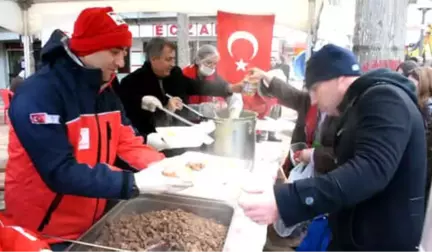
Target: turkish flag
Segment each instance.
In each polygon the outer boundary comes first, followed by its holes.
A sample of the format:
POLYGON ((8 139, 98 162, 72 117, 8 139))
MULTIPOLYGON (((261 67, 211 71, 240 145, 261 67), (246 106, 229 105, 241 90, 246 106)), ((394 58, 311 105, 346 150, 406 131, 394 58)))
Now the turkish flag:
POLYGON ((230 13, 218 11, 217 16, 217 45, 220 56, 220 60, 217 68, 219 75, 229 82, 233 83, 237 83, 245 77, 248 68, 257 67, 266 71, 270 69, 271 46, 273 37, 274 15, 246 15, 230 13))
MULTIPOLYGON (((266 71, 270 70, 270 61, 273 35, 274 15, 246 15, 223 12, 219 11, 217 14, 217 45, 220 56, 220 60, 217 69, 220 76, 229 82, 235 84, 243 80, 249 68, 257 67, 266 71)), ((276 99, 265 98, 256 94, 252 96, 243 95, 244 109, 252 110, 258 113, 258 117, 262 118, 268 114, 272 106, 277 103, 276 99)))

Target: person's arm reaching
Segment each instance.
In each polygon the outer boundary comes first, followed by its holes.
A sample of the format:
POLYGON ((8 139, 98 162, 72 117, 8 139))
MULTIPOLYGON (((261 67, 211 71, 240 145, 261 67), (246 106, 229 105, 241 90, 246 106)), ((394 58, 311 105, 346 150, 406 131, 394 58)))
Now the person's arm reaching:
POLYGON ((305 91, 301 91, 284 81, 274 76, 269 82, 268 87, 263 83, 260 84, 260 88, 263 94, 268 96, 275 97, 279 100, 279 103, 289 108, 297 111, 304 108, 304 104, 310 104, 310 98, 309 94, 305 91))
POLYGON ((384 189, 391 180, 396 171, 409 139, 410 123, 410 114, 397 91, 383 85, 375 87, 371 91, 367 91, 357 104, 358 122, 355 144, 355 156, 336 169, 324 175, 309 179, 299 180, 292 184, 276 185, 274 191, 280 215, 284 222, 288 226, 310 219, 320 214, 336 212, 343 207, 352 206, 373 196, 384 189))
POLYGON ((60 97, 54 97, 47 92, 39 92, 36 94, 29 93, 17 94, 12 101, 9 111, 10 120, 14 130, 20 142, 25 149, 32 162, 42 179, 52 191, 61 194, 65 194, 88 197, 93 197, 113 199, 126 199, 132 196, 134 180, 133 173, 125 171, 113 171, 106 164, 98 163, 92 167, 83 163, 78 163, 74 156, 74 150, 68 139, 67 126, 70 122, 63 122, 64 118, 61 118, 63 103, 60 97), (58 119, 42 124, 37 124, 31 121, 30 115, 37 113, 44 113, 58 119))

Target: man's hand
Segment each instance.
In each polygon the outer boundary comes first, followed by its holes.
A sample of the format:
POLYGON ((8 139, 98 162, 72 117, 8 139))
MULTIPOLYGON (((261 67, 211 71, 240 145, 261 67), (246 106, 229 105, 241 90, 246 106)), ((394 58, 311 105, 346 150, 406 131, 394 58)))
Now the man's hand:
POLYGON ((247 76, 248 81, 252 83, 259 83, 262 79, 266 78, 267 74, 266 72, 261 69, 257 68, 251 68, 247 76))
POLYGON ((244 88, 244 86, 243 82, 242 82, 235 84, 231 85, 231 88, 230 86, 232 93, 242 93, 244 88))
POLYGON ((268 225, 273 223, 279 218, 279 214, 273 190, 273 185, 268 184, 265 188, 256 190, 252 189, 248 189, 244 188, 244 192, 241 193, 244 194, 240 197, 239 202, 240 207, 244 210, 245 215, 247 216, 255 222, 262 225, 268 225))
MULTIPOLYGON (((158 167, 150 167, 147 169, 145 169, 136 173, 134 173, 135 183, 141 193, 151 193, 155 194, 160 193, 171 193, 181 191, 193 186, 193 182, 186 177, 176 178, 172 177, 168 177, 160 175, 160 172, 153 172, 156 170, 149 170, 158 167), (161 176, 155 176, 156 173, 161 176)), ((171 158, 166 158, 162 160, 157 163, 153 164, 160 167, 164 167, 164 169, 171 167, 175 167, 178 162, 178 158, 175 157, 171 158)))
POLYGON ((308 148, 310 149, 306 149, 299 151, 297 151, 294 155, 294 157, 295 161, 299 162, 303 162, 303 163, 307 164, 311 161, 313 153, 314 148, 308 148))
POLYGON ((170 148, 169 147, 168 144, 163 140, 162 136, 158 133, 151 133, 147 135, 147 140, 146 144, 153 147, 154 148, 159 151, 170 148))
POLYGON ((175 112, 177 110, 181 110, 183 107, 183 103, 181 99, 182 98, 177 97, 174 97, 170 98, 167 105, 167 109, 171 111, 171 112, 175 112))
POLYGON ((162 104, 159 99, 153 96, 145 96, 142 98, 142 102, 141 107, 143 109, 151 112, 155 112, 157 108, 162 108, 162 104))
POLYGON ((246 184, 243 186, 243 190, 239 199, 239 203, 240 207, 244 210, 245 215, 247 216, 255 222, 262 225, 266 225, 274 223, 278 219, 279 215, 273 190, 273 186, 276 180, 277 176, 276 172, 271 172, 267 170, 262 172, 254 172, 249 179, 248 177, 246 184))

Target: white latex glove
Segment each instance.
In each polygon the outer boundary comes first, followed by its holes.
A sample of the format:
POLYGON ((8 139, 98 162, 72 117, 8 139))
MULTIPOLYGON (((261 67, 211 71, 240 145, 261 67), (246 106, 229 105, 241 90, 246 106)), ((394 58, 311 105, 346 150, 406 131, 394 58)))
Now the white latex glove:
POLYGON ((166 149, 169 149, 169 147, 167 143, 163 140, 162 136, 158 133, 149 133, 151 134, 147 135, 147 145, 149 145, 151 146, 159 151, 166 149))
MULTIPOLYGON (((150 193, 154 194, 163 193, 170 193, 180 191, 188 188, 194 185, 192 181, 183 180, 179 178, 169 177, 164 176, 159 173, 161 172, 152 172, 145 170, 140 171, 134 174, 135 182, 141 194, 142 193, 150 193)), ((159 162, 167 162, 176 161, 168 158, 159 162)))
POLYGON ((144 96, 142 99, 141 107, 144 111, 145 110, 152 112, 155 112, 157 108, 161 108, 163 107, 161 101, 155 97, 153 96, 144 96))
POLYGON ((243 110, 243 102, 242 95, 239 93, 234 93, 234 94, 230 96, 225 99, 227 103, 229 112, 229 118, 239 118, 240 115, 242 110, 243 110))

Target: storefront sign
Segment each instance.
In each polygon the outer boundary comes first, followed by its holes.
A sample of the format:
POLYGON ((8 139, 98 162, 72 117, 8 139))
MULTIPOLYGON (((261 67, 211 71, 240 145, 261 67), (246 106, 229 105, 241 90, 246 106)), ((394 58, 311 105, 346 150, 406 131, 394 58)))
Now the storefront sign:
MULTIPOLYGON (((195 23, 189 25, 189 35, 193 37, 197 36, 201 37, 206 36, 216 36, 216 26, 214 23, 200 24, 195 23)), ((178 26, 175 24, 154 24, 153 27, 152 36, 157 37, 173 37, 177 36, 178 26)))

